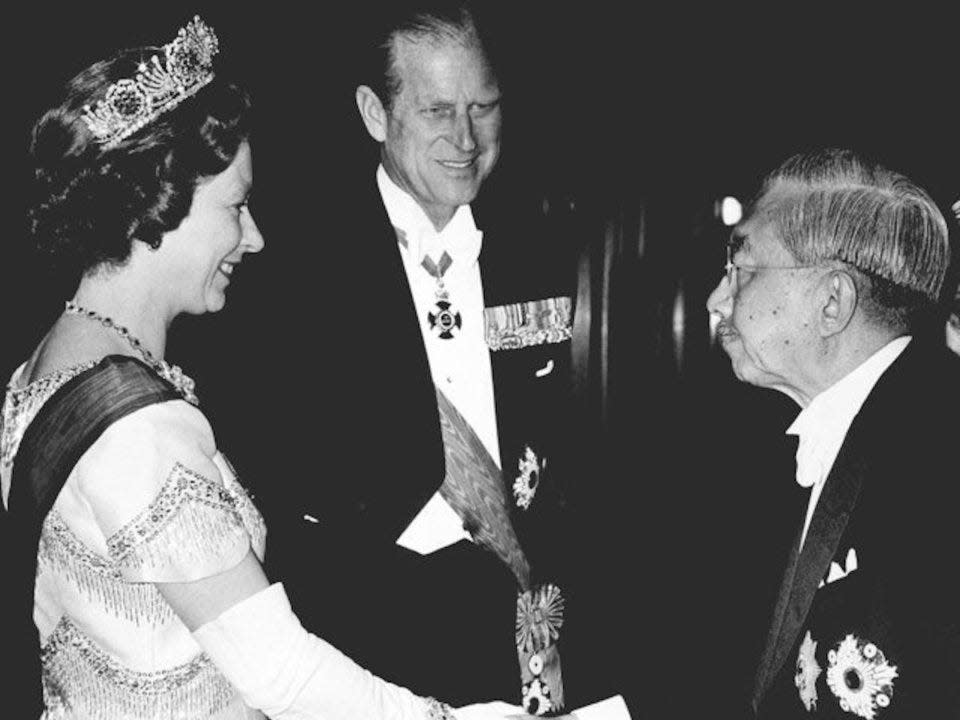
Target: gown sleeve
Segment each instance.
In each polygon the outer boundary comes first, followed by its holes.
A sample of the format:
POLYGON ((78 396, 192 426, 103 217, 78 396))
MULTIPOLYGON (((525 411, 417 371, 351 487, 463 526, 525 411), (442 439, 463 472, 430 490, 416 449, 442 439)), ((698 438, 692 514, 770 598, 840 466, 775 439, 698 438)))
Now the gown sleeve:
POLYGON ((106 541, 108 556, 117 563, 126 582, 189 582, 222 572, 238 564, 251 547, 251 537, 242 519, 242 503, 250 502, 226 485, 223 475, 230 471, 217 451, 211 426, 199 410, 183 401, 171 401, 142 408, 111 425, 84 455, 75 468, 80 489, 106 541))

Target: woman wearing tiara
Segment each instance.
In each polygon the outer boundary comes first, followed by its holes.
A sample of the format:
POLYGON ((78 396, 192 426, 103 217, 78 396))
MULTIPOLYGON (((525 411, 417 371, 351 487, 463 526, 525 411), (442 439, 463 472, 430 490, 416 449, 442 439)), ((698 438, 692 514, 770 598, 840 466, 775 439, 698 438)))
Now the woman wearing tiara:
MULTIPOLYGON (((23 602, 8 625, 30 626, 25 653, 40 665, 45 718, 439 718, 497 718, 520 709, 496 702, 454 710, 376 678, 300 626, 280 584, 269 584, 260 565, 266 541, 262 519, 215 443, 214 434, 198 404, 191 379, 164 359, 167 330, 175 316, 220 311, 235 266, 265 245, 247 202, 253 185, 248 95, 213 72, 218 42, 212 29, 196 18, 163 48, 136 48, 92 65, 68 82, 60 102, 35 124, 32 147, 36 178, 30 214, 32 237, 46 257, 80 277, 73 299, 9 382, 0 423, 0 474, 4 501, 17 540, 12 546, 23 602)), ((29 684, 5 684, 5 691, 36 689, 29 684)))

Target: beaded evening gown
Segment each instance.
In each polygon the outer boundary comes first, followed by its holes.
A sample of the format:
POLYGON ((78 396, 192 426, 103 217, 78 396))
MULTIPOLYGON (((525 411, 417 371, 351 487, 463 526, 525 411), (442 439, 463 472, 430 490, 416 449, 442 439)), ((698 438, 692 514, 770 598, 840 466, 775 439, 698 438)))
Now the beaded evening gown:
MULTIPOLYGON (((78 461, 42 525, 33 615, 41 638, 45 719, 104 720, 121 717, 142 720, 178 718, 228 720, 263 718, 263 714, 246 707, 236 691, 201 650, 186 627, 170 609, 152 583, 163 581, 191 581, 221 572, 238 563, 251 547, 262 560, 266 533, 262 518, 237 480, 229 463, 217 449, 212 429, 199 409, 182 399, 147 406, 113 423, 78 461)), ((64 383, 97 363, 88 363, 24 383, 22 365, 9 382, 0 420, 0 476, 4 504, 8 501, 12 471, 21 438, 38 411, 64 383)))

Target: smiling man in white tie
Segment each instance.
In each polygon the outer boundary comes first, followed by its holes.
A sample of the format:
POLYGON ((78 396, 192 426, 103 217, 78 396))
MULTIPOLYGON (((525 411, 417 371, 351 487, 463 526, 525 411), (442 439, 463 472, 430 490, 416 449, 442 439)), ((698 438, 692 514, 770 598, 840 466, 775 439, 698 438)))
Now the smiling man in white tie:
MULTIPOLYGON (((478 211, 475 202, 499 160, 504 109, 500 77, 474 13, 458 2, 385 3, 370 12, 370 55, 357 67, 355 97, 360 123, 380 152, 356 186, 344 182, 338 195, 348 222, 335 223, 336 207, 324 215, 333 229, 327 262, 351 284, 344 312, 327 313, 323 326, 339 347, 332 383, 325 383, 318 415, 333 421, 339 456, 325 455, 333 471, 283 492, 292 526, 281 522, 280 543, 294 542, 308 554, 338 548, 322 562, 323 578, 311 574, 312 565, 297 561, 280 570, 306 625, 322 627, 331 642, 385 676, 455 704, 466 698, 515 701, 532 714, 566 712, 598 700, 573 673, 563 674, 564 630, 576 623, 576 592, 566 580, 565 565, 578 528, 565 511, 564 478, 569 389, 571 304, 569 288, 548 275, 556 253, 518 216, 478 211)), ((577 713, 579 718, 628 716, 622 701, 616 699, 577 713)))
POLYGON ((731 240, 726 273, 708 300, 708 310, 719 318, 717 334, 739 380, 788 393, 803 409, 785 432, 798 436, 796 482, 810 490, 807 511, 797 529, 759 663, 750 705, 759 718, 856 717, 880 719, 959 716, 960 710, 960 597, 954 569, 960 533, 955 517, 957 476, 955 429, 948 420, 960 395, 960 362, 943 348, 942 337, 928 338, 915 331, 934 313, 950 258, 946 221, 928 194, 905 177, 843 150, 831 150, 791 158, 769 175, 731 240))

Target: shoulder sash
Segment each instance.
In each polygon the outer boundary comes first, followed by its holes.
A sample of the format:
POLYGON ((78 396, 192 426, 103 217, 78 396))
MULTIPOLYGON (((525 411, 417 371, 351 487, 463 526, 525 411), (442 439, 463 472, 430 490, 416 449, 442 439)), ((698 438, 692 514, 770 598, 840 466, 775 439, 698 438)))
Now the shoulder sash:
POLYGON ((8 526, 10 546, 5 554, 13 572, 12 600, 14 606, 6 617, 11 641, 7 647, 17 675, 23 674, 22 680, 6 684, 13 696, 3 700, 19 711, 18 716, 39 717, 42 711, 40 652, 38 632, 32 620, 39 539, 43 523, 73 468, 80 458, 110 425, 125 416, 148 405, 181 398, 172 385, 159 377, 141 361, 124 356, 110 356, 66 382, 42 407, 25 432, 14 461, 6 522, 8 526))

